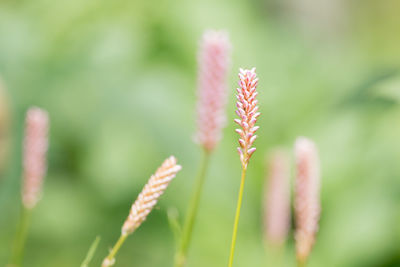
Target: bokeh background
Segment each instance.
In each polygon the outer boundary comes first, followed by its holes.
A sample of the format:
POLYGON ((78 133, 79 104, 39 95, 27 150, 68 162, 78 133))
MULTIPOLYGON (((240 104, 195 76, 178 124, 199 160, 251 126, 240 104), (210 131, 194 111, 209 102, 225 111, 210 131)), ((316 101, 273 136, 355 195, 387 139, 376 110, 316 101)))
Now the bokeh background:
MULTIPOLYGON (((116 266, 172 266, 174 242, 165 211, 176 206, 182 220, 202 151, 192 141, 195 125, 196 57, 199 39, 205 29, 224 29, 229 31, 234 48, 229 83, 231 90, 228 112, 229 122, 234 118, 234 91, 239 67, 256 67, 259 77, 260 129, 246 184, 235 262, 236 266, 269 266, 262 240, 261 203, 265 169, 265 156, 270 149, 283 145, 290 151, 297 135, 304 135, 314 139, 320 150, 322 165, 322 215, 318 239, 309 266, 400 266, 400 2, 396 0, 373 1, 317 0, 192 0, 127 1, 86 0, 53 1, 47 0, 0 0, 0 74, 2 81, 0 104, 0 266, 6 266, 20 210, 21 146, 24 114, 28 107, 36 105, 48 110, 51 118, 51 145, 49 153, 49 167, 42 200, 35 210, 26 249, 25 266, 56 267, 79 266, 96 235, 102 238, 92 266, 99 266, 108 249, 116 240, 131 204, 151 174, 168 155, 175 154, 183 168, 146 222, 125 244, 118 255, 116 266)), ((236 200, 240 177, 240 165, 236 151, 237 137, 232 122, 224 129, 224 137, 213 157, 202 200, 188 266, 221 267, 227 263, 236 200)), ((287 266, 294 266, 293 235, 287 243, 287 266)))

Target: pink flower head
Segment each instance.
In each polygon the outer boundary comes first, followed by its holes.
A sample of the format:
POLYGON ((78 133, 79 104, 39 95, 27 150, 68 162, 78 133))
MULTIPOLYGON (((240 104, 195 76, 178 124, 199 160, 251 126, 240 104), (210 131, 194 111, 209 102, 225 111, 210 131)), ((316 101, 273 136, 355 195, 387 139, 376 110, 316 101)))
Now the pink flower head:
POLYGON ((255 68, 248 70, 240 69, 239 76, 239 88, 237 88, 237 110, 236 112, 240 119, 235 119, 235 122, 242 128, 235 131, 240 135, 238 151, 239 153, 241 162, 243 167, 246 168, 249 160, 253 153, 255 152, 256 148, 252 146, 256 138, 255 132, 258 130, 259 126, 255 126, 255 124, 259 115, 256 97, 257 95, 256 88, 258 83, 258 79, 256 76, 255 68))
POLYGON ((320 215, 320 166, 318 153, 314 142, 304 137, 299 137, 296 141, 295 146, 296 168, 297 171, 296 176, 295 204, 296 226, 296 231, 295 235, 296 243, 296 251, 297 257, 300 262, 305 262, 309 255, 312 249, 318 229, 318 223, 320 215))
POLYGON ((45 174, 47 169, 46 156, 48 145, 48 129, 49 121, 47 112, 39 108, 30 108, 26 113, 25 132, 23 160, 24 177, 23 181, 22 198, 23 204, 26 208, 31 209, 36 205, 39 199, 45 174))
POLYGON ((264 196, 264 227, 265 239, 270 243, 279 246, 281 246, 286 240, 290 225, 290 164, 288 155, 282 150, 275 150, 269 158, 269 171, 265 185, 264 196))
POLYGON ((226 119, 225 108, 227 100, 227 74, 230 64, 231 46, 227 32, 220 31, 213 31, 209 30, 204 33, 198 58, 199 70, 198 84, 197 123, 197 132, 195 136, 196 141, 204 147, 208 151, 213 150, 221 137, 221 131, 226 123, 226 119))

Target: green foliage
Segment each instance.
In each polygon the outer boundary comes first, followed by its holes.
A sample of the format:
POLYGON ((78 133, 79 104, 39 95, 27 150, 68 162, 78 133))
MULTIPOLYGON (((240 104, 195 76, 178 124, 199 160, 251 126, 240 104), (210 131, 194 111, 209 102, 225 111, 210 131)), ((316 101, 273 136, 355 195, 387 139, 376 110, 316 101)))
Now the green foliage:
POLYGON ((91 245, 87 254, 84 260, 81 265, 81 267, 88 267, 96 251, 101 238, 98 235, 91 245))

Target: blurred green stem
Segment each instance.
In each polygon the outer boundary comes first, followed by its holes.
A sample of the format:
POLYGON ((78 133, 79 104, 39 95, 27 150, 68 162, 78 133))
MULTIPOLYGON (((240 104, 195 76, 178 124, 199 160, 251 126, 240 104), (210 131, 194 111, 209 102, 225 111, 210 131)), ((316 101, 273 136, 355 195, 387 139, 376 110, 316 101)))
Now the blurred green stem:
POLYGON ((176 243, 178 242, 182 232, 181 226, 178 220, 178 212, 176 208, 172 208, 170 207, 167 212, 168 220, 171 229, 172 229, 174 236, 174 240, 176 243))
POLYGON ((306 267, 307 263, 306 265, 306 260, 303 260, 297 259, 297 267, 306 267))
POLYGON ((28 229, 30 224, 30 220, 32 211, 33 210, 22 207, 20 220, 18 225, 17 232, 15 238, 12 257, 11 258, 10 267, 17 267, 21 266, 21 265, 23 258, 24 251, 28 229))
POLYGON ((121 234, 121 235, 117 242, 111 250, 107 257, 106 256, 105 261, 109 262, 109 264, 107 265, 102 264, 104 265, 102 266, 110 266, 114 265, 115 259, 115 257, 120 248, 125 241, 128 235, 129 234, 121 234))
POLYGON ((88 267, 90 262, 92 259, 100 241, 100 238, 101 237, 97 236, 93 243, 92 243, 88 252, 84 260, 81 265, 81 267, 88 267))
POLYGON ((240 187, 239 192, 237 205, 235 218, 233 232, 232 237, 231 248, 230 253, 228 267, 232 267, 233 263, 234 254, 236 242, 238 226, 240 216, 240 212, 242 203, 244 187, 245 180, 247 167, 243 166, 242 170, 240 187))
POLYGON ((211 153, 206 150, 204 150, 199 171, 198 175, 195 182, 194 191, 192 197, 190 201, 181 236, 179 245, 178 250, 175 256, 175 267, 183 267, 186 262, 187 254, 191 239, 194 225, 196 217, 198 210, 200 199, 203 187, 208 166, 211 153))
POLYGON ((283 244, 279 244, 268 242, 265 246, 265 253, 268 264, 266 265, 270 266, 283 267, 285 266, 285 245, 283 244))

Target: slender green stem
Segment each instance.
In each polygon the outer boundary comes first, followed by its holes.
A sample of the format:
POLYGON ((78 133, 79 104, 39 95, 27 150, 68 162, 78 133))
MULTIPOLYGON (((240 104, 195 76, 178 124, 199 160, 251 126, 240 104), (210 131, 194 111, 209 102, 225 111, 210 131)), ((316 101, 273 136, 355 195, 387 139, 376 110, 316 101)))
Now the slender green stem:
POLYGON ((268 242, 265 246, 265 253, 268 264, 266 265, 270 266, 283 267, 285 266, 285 246, 284 244, 280 244, 272 243, 268 242))
POLYGON ((240 212, 242 203, 244 187, 245 177, 246 177, 246 173, 247 167, 243 166, 242 170, 240 187, 239 192, 237 205, 235 218, 233 232, 232 237, 231 248, 230 253, 228 267, 232 267, 233 263, 234 254, 236 242, 238 226, 240 216, 240 212))
POLYGON ((114 259, 117 253, 128 236, 128 234, 121 234, 121 235, 116 243, 109 253, 105 260, 108 260, 111 264, 107 265, 109 266, 112 266, 114 261, 114 259))
POLYGON ((90 262, 92 259, 100 241, 100 238, 101 237, 97 236, 93 243, 92 243, 88 252, 84 260, 81 265, 81 267, 88 267, 90 262))
POLYGON ((300 267, 306 267, 307 266, 305 258, 304 260, 298 259, 297 260, 297 266, 300 267))
POLYGON ((195 182, 194 191, 191 198, 189 205, 187 214, 185 220, 178 250, 175 256, 175 260, 174 267, 182 267, 185 265, 187 254, 191 239, 194 225, 199 205, 201 195, 210 158, 210 152, 204 150, 202 159, 198 175, 195 182))
POLYGON ((182 232, 181 226, 178 220, 178 212, 176 208, 174 208, 170 207, 167 212, 168 220, 170 227, 173 232, 174 236, 174 240, 177 244, 178 242, 182 232))
POLYGON ((30 223, 30 221, 32 210, 24 207, 22 207, 20 220, 18 225, 17 232, 15 238, 12 257, 11 260, 9 267, 17 267, 21 266, 24 254, 24 250, 28 231, 30 223))

